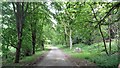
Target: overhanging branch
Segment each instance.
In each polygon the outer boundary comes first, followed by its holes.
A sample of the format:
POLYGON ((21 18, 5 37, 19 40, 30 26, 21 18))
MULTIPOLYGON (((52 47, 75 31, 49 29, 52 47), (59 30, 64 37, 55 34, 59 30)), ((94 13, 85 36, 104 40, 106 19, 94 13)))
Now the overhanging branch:
POLYGON ((118 3, 114 5, 107 13, 98 23, 95 27, 97 27, 100 23, 101 25, 101 22, 105 20, 105 18, 109 16, 112 11, 116 8, 120 7, 120 3, 118 3))

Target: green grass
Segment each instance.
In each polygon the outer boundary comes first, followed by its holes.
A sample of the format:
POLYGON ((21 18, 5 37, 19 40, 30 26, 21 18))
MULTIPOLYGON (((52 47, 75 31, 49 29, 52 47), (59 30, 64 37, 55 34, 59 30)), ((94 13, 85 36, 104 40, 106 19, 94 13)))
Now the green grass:
MULTIPOLYGON (((10 66, 8 65, 13 66, 23 66, 30 63, 35 62, 37 58, 38 59, 43 53, 44 55, 44 53, 49 51, 49 47, 45 47, 45 50, 39 51, 41 50, 36 51, 36 53, 35 54, 30 56, 26 56, 21 58, 19 63, 14 63, 14 58, 11 62, 11 59, 9 63, 8 60, 4 61, 2 59, 2 62, 5 67, 6 65, 10 66)), ((10 59, 10 58, 9 57, 9 59, 10 59)))
POLYGON ((35 55, 24 57, 21 61, 20 59, 20 63, 29 63, 34 61, 44 53, 46 51, 39 51, 35 53, 35 55))
POLYGON ((21 59, 19 63, 15 63, 11 62, 12 63, 7 63, 7 62, 3 64, 3 65, 7 66, 6 65, 10 66, 8 65, 13 66, 24 66, 25 65, 33 62, 38 58, 44 53, 47 51, 37 51, 34 55, 30 56, 27 56, 21 59))
MULTIPOLYGON (((96 43, 89 46, 90 45, 86 45, 81 43, 82 44, 77 44, 73 45, 73 47, 71 51, 69 48, 64 48, 64 46, 62 45, 58 45, 58 47, 62 49, 65 53, 70 55, 75 58, 82 59, 86 59, 92 62, 97 63, 95 64, 102 68, 117 68, 118 62, 118 55, 117 54, 113 54, 110 56, 108 56, 104 53, 106 52, 102 50, 104 50, 103 43, 96 43), (78 47, 82 49, 82 52, 80 53, 73 52, 76 47, 78 47)), ((112 52, 117 52, 117 45, 115 41, 112 41, 112 52)))

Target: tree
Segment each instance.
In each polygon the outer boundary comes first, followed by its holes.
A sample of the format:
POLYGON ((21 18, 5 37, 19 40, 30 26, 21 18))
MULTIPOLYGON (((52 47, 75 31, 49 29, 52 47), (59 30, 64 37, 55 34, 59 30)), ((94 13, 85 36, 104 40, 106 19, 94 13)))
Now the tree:
POLYGON ((12 3, 13 6, 14 12, 16 18, 16 28, 17 28, 18 43, 17 43, 16 56, 15 56, 15 63, 19 63, 19 57, 20 57, 20 49, 21 49, 21 44, 22 44, 22 29, 23 29, 23 24, 25 22, 26 14, 28 8, 28 3, 25 4, 23 1, 21 4, 20 2, 12 3), (27 5, 25 6, 25 5, 27 5), (26 8, 25 8, 26 7, 26 8))
MULTIPOLYGON (((104 35, 101 28, 102 23, 104 22, 106 18, 110 15, 113 10, 118 8, 119 6, 120 8, 120 3, 115 3, 108 11, 104 16, 105 17, 101 18, 95 14, 98 14, 96 13, 95 12, 92 6, 89 4, 93 12, 94 17, 98 23, 97 24, 95 27, 95 29, 97 25, 98 26, 100 33, 103 39, 105 50, 106 54, 109 55, 110 52, 111 54, 111 38, 110 39, 110 43, 109 48, 110 46, 109 51, 109 53, 108 52, 106 44, 104 35), (99 17, 100 20, 99 21, 97 17, 99 17)), ((111 37, 111 35, 109 36, 111 37)), ((107 5, 108 5, 108 4, 107 3, 107 5)), ((108 25, 109 25, 109 24, 108 23, 108 25)))

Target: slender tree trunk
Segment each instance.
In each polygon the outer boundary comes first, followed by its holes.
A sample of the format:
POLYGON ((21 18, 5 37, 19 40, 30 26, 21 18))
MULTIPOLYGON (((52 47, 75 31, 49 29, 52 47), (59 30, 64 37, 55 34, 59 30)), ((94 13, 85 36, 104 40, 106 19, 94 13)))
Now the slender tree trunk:
MULTIPOLYGON (((118 29, 117 33, 119 36, 117 37, 118 45, 117 43, 118 49, 118 63, 120 63, 120 27, 119 28, 120 24, 120 21, 118 21, 118 29)), ((119 13, 120 15, 120 10, 119 13)))
POLYGON ((44 51, 44 40, 42 40, 42 48, 44 51))
POLYGON ((109 23, 109 53, 111 56, 111 27, 109 23))
POLYGON ((67 40, 66 37, 67 39, 65 32, 64 34, 64 38, 66 46, 67 44, 67 40))
MULTIPOLYGON (((35 50, 36 40, 36 27, 37 26, 33 26, 33 23, 31 24, 32 32, 32 40, 33 52, 31 53, 35 54, 35 50)), ((36 23, 34 24, 35 25, 36 25, 36 23)))
POLYGON ((65 25, 64 28, 64 38, 66 46, 67 44, 67 36, 66 33, 67 35, 66 27, 65 25))
MULTIPOLYGON (((6 54, 5 56, 6 60, 8 58, 8 54, 6 54)), ((9 49, 7 44, 7 51, 9 49)))
POLYGON ((33 30, 32 35, 32 40, 33 50, 33 54, 35 54, 35 50, 36 38, 36 34, 33 30))
POLYGON ((41 31, 40 37, 38 38, 40 38, 40 42, 41 44, 40 45, 42 46, 42 50, 45 50, 44 46, 45 40, 43 37, 43 22, 40 27, 41 27, 40 31, 41 31))
POLYGON ((70 49, 72 49, 72 39, 71 34, 72 36, 72 30, 70 29, 69 41, 70 49))
POLYGON ((101 25, 99 23, 99 30, 101 34, 103 41, 105 49, 106 54, 109 55, 108 51, 107 50, 105 39, 101 29, 101 25))

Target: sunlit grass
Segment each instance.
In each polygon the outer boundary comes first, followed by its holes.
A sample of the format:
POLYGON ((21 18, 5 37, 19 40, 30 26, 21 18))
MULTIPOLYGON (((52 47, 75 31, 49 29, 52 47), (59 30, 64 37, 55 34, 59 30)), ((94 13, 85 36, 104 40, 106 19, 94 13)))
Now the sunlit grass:
MULTIPOLYGON (((118 63, 118 55, 113 53, 111 56, 108 56, 104 53, 106 52, 102 50, 104 50, 104 46, 103 43, 96 43, 91 45, 80 44, 76 44, 72 46, 74 47, 70 50, 69 48, 65 48, 61 45, 62 46, 59 45, 58 47, 62 49, 65 53, 70 55, 75 58, 80 59, 86 59, 94 63, 97 63, 95 64, 101 67, 108 68, 106 67, 110 68, 114 68, 117 67, 118 63), (78 47, 82 49, 82 53, 81 51, 80 53, 74 52, 74 50, 77 46, 78 47), (111 67, 108 67, 109 66, 111 67)), ((117 45, 116 41, 112 41, 112 52, 117 52, 117 45)), ((108 45, 110 43, 107 43, 107 48, 109 48, 108 45)))

